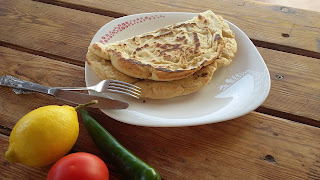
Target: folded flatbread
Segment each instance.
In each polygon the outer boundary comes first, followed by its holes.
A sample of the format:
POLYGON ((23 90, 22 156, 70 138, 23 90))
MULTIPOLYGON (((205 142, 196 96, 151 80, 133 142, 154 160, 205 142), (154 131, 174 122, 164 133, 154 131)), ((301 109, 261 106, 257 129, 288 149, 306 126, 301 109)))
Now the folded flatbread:
POLYGON ((147 79, 159 81, 170 81, 184 78, 191 75, 220 57, 226 42, 225 41, 222 34, 222 28, 223 24, 220 18, 211 11, 205 11, 192 19, 187 21, 174 24, 161 28, 155 31, 150 32, 120 41, 108 44, 96 43, 92 44, 89 48, 93 53, 104 59, 109 59, 114 67, 119 71, 131 77, 142 79, 147 79))
POLYGON ((91 68, 100 79, 114 79, 124 81, 138 86, 142 88, 141 96, 142 98, 161 99, 166 99, 174 97, 179 96, 190 94, 199 90, 209 83, 212 77, 214 72, 222 66, 226 66, 230 64, 237 51, 237 45, 234 33, 230 29, 227 23, 223 21, 222 16, 217 16, 219 21, 221 24, 221 37, 225 43, 225 46, 222 50, 221 55, 210 64, 201 68, 201 69, 192 74, 188 76, 178 80, 166 81, 159 81, 143 79, 136 78, 123 73, 116 69, 108 58, 104 58, 103 52, 89 50, 86 56, 87 63, 89 64, 91 68))

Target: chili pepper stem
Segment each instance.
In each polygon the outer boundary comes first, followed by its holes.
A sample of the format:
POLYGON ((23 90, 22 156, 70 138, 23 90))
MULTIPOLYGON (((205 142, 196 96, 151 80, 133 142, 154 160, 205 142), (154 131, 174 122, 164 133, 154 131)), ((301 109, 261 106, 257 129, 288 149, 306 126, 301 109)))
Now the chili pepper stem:
POLYGON ((80 109, 81 108, 82 108, 95 104, 99 103, 98 102, 98 100, 91 100, 93 101, 83 104, 81 104, 75 107, 75 109, 76 111, 80 109))
POLYGON ((105 156, 115 164, 127 179, 134 180, 161 180, 160 174, 153 168, 138 157, 132 153, 117 141, 109 132, 92 117, 90 115, 87 111, 83 109, 78 109, 81 114, 84 126, 85 126, 89 134, 97 146, 105 156))

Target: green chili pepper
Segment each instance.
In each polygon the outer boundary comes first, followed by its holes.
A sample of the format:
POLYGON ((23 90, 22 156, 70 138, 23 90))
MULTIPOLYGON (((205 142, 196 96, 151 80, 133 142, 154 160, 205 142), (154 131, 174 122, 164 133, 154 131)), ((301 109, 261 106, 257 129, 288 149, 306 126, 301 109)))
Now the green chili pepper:
POLYGON ((98 147, 106 157, 110 159, 123 173, 128 179, 137 180, 161 180, 160 175, 149 165, 144 162, 133 154, 123 146, 105 129, 94 119, 92 118, 86 110, 79 108, 85 126, 90 135, 98 147))

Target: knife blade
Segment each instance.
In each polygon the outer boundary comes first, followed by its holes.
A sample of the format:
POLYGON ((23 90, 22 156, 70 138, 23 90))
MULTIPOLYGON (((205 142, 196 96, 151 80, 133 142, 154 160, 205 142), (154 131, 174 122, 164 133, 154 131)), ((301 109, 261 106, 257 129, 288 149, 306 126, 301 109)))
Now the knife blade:
POLYGON ((128 108, 129 104, 125 102, 97 96, 93 96, 88 94, 58 89, 45 86, 41 85, 31 82, 23 80, 20 79, 12 76, 7 75, 5 76, 0 76, 0 85, 5 86, 11 87, 15 89, 20 89, 39 92, 51 95, 63 100, 77 104, 83 104, 89 102, 93 100, 98 100, 98 103, 90 106, 91 107, 105 109, 124 109, 128 108))
POLYGON ((52 92, 54 96, 58 98, 66 101, 75 103, 76 102, 78 104, 82 104, 87 103, 93 100, 97 100, 99 102, 96 104, 90 105, 90 107, 105 109, 125 109, 129 107, 128 103, 120 101, 102 97, 89 95, 89 94, 82 93, 64 90, 56 89, 52 92))

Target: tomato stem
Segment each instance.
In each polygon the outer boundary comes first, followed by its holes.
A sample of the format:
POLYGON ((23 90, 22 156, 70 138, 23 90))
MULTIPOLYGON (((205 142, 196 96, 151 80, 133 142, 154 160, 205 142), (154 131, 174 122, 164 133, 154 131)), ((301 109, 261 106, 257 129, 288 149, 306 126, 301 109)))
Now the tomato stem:
POLYGON ((81 108, 82 108, 95 104, 99 103, 98 102, 98 100, 91 100, 93 101, 83 104, 81 104, 75 107, 75 109, 76 111, 80 109, 81 108))

